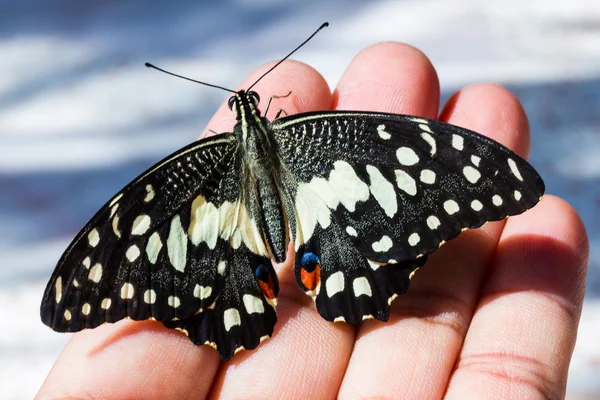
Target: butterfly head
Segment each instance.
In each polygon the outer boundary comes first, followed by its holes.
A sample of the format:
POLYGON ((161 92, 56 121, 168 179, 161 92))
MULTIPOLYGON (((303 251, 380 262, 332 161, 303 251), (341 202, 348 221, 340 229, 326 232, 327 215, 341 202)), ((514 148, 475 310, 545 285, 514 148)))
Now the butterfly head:
POLYGON ((229 108, 236 114, 236 118, 239 122, 252 115, 260 116, 260 112, 258 109, 258 105, 260 101, 260 98, 257 92, 240 90, 241 91, 236 92, 229 98, 228 103, 229 108))

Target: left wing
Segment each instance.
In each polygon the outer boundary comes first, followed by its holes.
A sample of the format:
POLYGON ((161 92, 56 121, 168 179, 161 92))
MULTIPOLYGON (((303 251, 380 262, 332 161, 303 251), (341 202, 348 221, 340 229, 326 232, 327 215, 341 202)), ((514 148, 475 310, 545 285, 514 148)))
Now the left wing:
POLYGON ((274 309, 278 290, 277 278, 269 260, 260 229, 251 217, 258 212, 242 201, 240 175, 239 143, 232 133, 215 136, 193 143, 163 160, 137 178, 111 200, 90 220, 65 251, 51 277, 44 294, 40 310, 42 321, 56 331, 73 332, 126 318, 137 320, 153 319, 183 330, 194 343, 210 345, 217 348, 222 358, 229 359, 238 348, 253 348, 272 333, 276 318, 274 309), (198 323, 198 328, 190 328, 191 321, 198 323))

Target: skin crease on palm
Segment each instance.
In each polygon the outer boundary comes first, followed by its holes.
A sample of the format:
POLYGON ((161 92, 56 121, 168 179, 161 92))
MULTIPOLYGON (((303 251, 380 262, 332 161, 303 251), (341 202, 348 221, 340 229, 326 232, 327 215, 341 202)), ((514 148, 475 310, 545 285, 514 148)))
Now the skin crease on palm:
MULTIPOLYGON (((547 194, 537 206, 521 215, 465 232, 430 256, 428 263, 415 274, 408 292, 394 301, 388 323, 369 320, 356 327, 322 320, 309 297, 303 294, 294 280, 290 261, 276 267, 281 286, 275 335, 254 350, 241 352, 224 364, 209 346, 195 346, 182 334, 151 321, 141 322, 123 321, 74 334, 56 361, 37 398, 87 398, 100 399, 135 398, 185 399, 212 398, 276 399, 387 398, 420 399, 557 399, 564 398, 568 368, 575 341, 585 287, 588 247, 586 232, 576 212, 565 201, 547 194)), ((272 119, 280 107, 289 114, 326 109, 382 111, 435 118, 488 135, 526 158, 529 150, 529 124, 520 103, 510 92, 496 85, 480 84, 465 87, 453 95, 438 116, 440 89, 435 69, 423 53, 403 43, 377 43, 359 53, 349 65, 332 95, 324 79, 315 70, 300 62, 286 61, 254 88, 261 96, 261 110, 271 95, 283 95, 291 90, 291 96, 274 100, 267 118, 272 119)), ((231 131, 235 117, 224 103, 206 127, 214 131, 231 131)), ((238 88, 249 86, 271 63, 252 73, 238 88)))

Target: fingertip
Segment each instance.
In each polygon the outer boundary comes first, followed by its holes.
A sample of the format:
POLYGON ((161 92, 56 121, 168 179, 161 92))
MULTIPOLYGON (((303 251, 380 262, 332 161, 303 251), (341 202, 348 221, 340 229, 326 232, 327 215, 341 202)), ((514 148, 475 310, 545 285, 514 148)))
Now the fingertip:
MULTIPOLYGON (((279 109, 283 109, 288 115, 315 110, 328 109, 332 101, 331 92, 327 83, 321 74, 309 65, 298 61, 287 60, 280 65, 257 83, 251 90, 259 93, 260 99, 259 108, 263 114, 271 96, 279 97, 272 100, 267 117, 271 121, 279 109)), ((209 129, 218 132, 230 132, 236 123, 235 114, 229 109, 226 99, 218 109, 207 125, 205 131, 209 129)), ((261 66, 248 75, 236 88, 236 90, 246 89, 255 83, 258 78, 275 65, 276 61, 272 61, 261 66)))
POLYGON ((585 226, 579 214, 567 201, 552 195, 545 195, 537 205, 523 214, 510 218, 504 229, 502 236, 503 239, 523 234, 523 231, 535 237, 535 240, 524 242, 520 256, 532 259, 544 258, 553 264, 570 269, 572 274, 584 282, 589 254, 589 242, 585 226), (557 263, 555 258, 556 252, 544 244, 548 241, 555 242, 566 250, 562 263, 557 263))
POLYGON ((217 372, 220 360, 216 352, 206 346, 195 346, 181 333, 168 329, 156 321, 136 321, 124 320, 114 324, 105 324, 99 327, 74 334, 64 348, 41 388, 38 397, 59 398, 77 398, 81 397, 106 398, 128 398, 134 395, 141 398, 182 398, 192 391, 206 395, 217 372), (198 380, 197 371, 200 367, 203 371, 202 378, 198 380))
POLYGON ((370 46, 358 53, 344 73, 334 93, 334 101, 333 108, 389 112, 422 116, 432 118, 436 116, 439 105, 439 82, 437 74, 431 62, 425 54, 416 48, 400 42, 384 42, 370 46))
POLYGON ((528 157, 530 146, 530 134, 529 123, 525 111, 517 97, 511 92, 500 85, 487 83, 470 85, 453 94, 444 106, 439 116, 440 120, 469 129, 476 131, 493 139, 508 147, 524 158, 528 157))
POLYGON ((492 272, 493 277, 484 293, 492 294, 505 292, 532 291, 547 293, 559 299, 565 299, 564 306, 573 320, 577 320, 583 300, 585 289, 589 251, 587 234, 582 221, 576 210, 569 203, 555 196, 546 195, 537 205, 523 214, 509 218, 499 242, 496 262, 492 272))

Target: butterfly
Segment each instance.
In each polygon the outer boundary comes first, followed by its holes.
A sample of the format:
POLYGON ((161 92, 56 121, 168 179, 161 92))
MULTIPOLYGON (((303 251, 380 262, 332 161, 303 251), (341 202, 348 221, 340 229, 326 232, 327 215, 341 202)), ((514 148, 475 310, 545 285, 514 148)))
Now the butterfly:
POLYGON ((225 361, 242 349, 254 349, 274 332, 279 285, 271 262, 284 262, 290 241, 295 245, 294 274, 300 289, 312 297, 323 319, 356 324, 371 318, 387 321, 392 300, 407 291, 411 277, 433 251, 465 230, 521 213, 534 206, 544 193, 544 183, 531 164, 500 144, 475 132, 431 119, 387 113, 348 111, 316 111, 267 120, 258 109, 260 97, 250 89, 233 92, 228 104, 237 121, 232 131, 200 140, 173 153, 137 177, 104 205, 75 237, 58 262, 46 288, 41 305, 41 320, 55 331, 74 332, 127 318, 138 320, 154 319, 185 333, 194 344, 213 346, 225 361))

